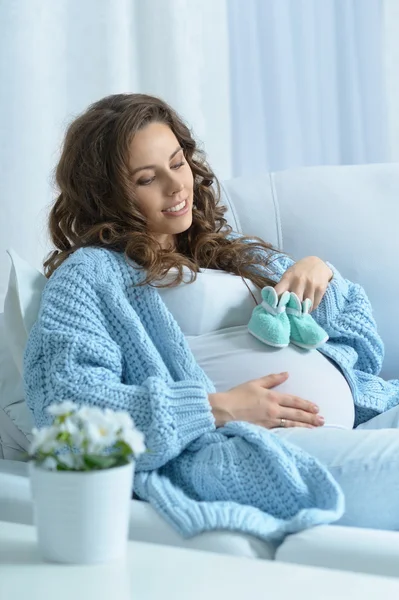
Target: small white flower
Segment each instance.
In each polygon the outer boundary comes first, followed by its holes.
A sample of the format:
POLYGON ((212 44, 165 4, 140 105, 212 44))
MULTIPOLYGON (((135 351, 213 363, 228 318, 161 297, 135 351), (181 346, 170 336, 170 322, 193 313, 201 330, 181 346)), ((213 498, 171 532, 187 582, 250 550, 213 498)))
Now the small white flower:
POLYGON ((134 427, 134 422, 130 415, 125 411, 119 411, 114 413, 114 418, 115 422, 122 430, 133 429, 134 427))
POLYGON ((64 402, 52 404, 47 408, 47 412, 53 416, 62 416, 68 413, 76 411, 78 407, 76 404, 70 401, 64 401, 64 402))
POLYGON ((43 469, 48 470, 56 470, 57 464, 57 460, 53 457, 46 457, 46 458, 40 465, 43 469))
POLYGON ((88 442, 88 452, 98 453, 100 451, 114 444, 116 440, 116 430, 112 427, 108 428, 106 422, 105 424, 93 423, 89 422, 84 424, 84 431, 85 437, 88 442))
POLYGON ((45 453, 49 453, 55 450, 59 446, 59 442, 56 438, 58 434, 58 428, 54 426, 46 427, 39 430, 35 428, 32 430, 33 438, 30 446, 29 453, 31 455, 35 454, 39 450, 45 453))
POLYGON ((143 433, 136 429, 131 429, 129 430, 125 430, 121 433, 119 437, 132 449, 133 453, 136 457, 145 452, 146 449, 144 441, 144 437, 143 433))
POLYGON ((108 408, 103 410, 97 407, 81 406, 69 401, 60 403, 51 405, 47 411, 56 418, 51 426, 39 430, 33 429, 33 438, 29 453, 33 456, 39 452, 52 455, 42 463, 44 467, 50 470, 54 470, 58 462, 68 469, 79 470, 85 469, 84 456, 113 454, 117 457, 120 450, 114 447, 119 440, 124 441, 136 457, 145 452, 144 435, 135 428, 135 424, 129 413, 125 411, 114 411, 108 408), (57 440, 58 435, 68 440, 57 440), (68 452, 68 443, 71 447, 68 452))
POLYGON ((100 408, 97 407, 83 406, 76 412, 76 417, 83 421, 91 421, 98 418, 102 418, 103 412, 100 408))
POLYGON ((73 414, 72 417, 66 418, 64 422, 59 424, 58 427, 59 432, 65 432, 70 434, 71 438, 71 445, 75 446, 79 448, 82 444, 85 437, 85 435, 75 418, 73 414))

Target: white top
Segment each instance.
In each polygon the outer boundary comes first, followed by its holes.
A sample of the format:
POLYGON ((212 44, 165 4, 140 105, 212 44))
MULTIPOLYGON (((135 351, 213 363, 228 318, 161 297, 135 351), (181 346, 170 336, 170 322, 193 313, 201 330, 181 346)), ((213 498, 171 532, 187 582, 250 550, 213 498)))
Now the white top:
MULTIPOLYGON (((222 271, 205 269, 198 273, 196 281, 190 284, 189 271, 184 268, 184 282, 177 287, 165 288, 158 288, 164 302, 178 323, 185 336, 198 336, 228 328, 248 324, 255 304, 254 300, 241 278, 222 271)), ((262 300, 260 290, 249 280, 245 280, 259 304, 262 300)), ((172 268, 163 280, 162 284, 174 281, 176 277, 176 270, 172 268)))
MULTIPOLYGON (((249 334, 246 328, 256 303, 241 278, 221 271, 206 269, 197 275, 197 280, 191 284, 183 283, 177 287, 158 289, 166 305, 185 335, 196 360, 213 382, 217 391, 223 391, 252 379, 273 373, 289 372, 289 380, 274 389, 295 395, 318 404, 326 425, 352 429, 354 422, 354 405, 351 390, 340 369, 317 350, 304 350, 292 345, 282 349, 273 348, 262 343, 249 334)), ((246 280, 257 301, 261 300, 260 292, 250 281, 246 280)), ((175 271, 171 271, 162 282, 172 281, 175 277, 175 271)))
POLYGON ((393 577, 374 576, 265 560, 257 560, 138 542, 128 542, 126 561, 96 565, 62 565, 42 562, 38 552, 35 528, 31 526, 0 522, 0 600, 66 600, 85 598, 99 600, 205 600, 243 600, 247 598, 254 600, 270 598, 274 600, 345 600, 373 600, 377 598, 394 598, 399 596, 399 580, 393 577))

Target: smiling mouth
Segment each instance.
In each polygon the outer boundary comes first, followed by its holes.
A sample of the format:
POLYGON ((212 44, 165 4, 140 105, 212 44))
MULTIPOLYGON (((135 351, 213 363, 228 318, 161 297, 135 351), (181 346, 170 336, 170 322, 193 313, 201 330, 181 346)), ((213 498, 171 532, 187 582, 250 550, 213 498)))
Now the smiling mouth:
POLYGON ((187 199, 185 199, 178 204, 170 208, 166 209, 161 212, 165 213, 171 213, 178 212, 186 208, 187 204, 187 199))

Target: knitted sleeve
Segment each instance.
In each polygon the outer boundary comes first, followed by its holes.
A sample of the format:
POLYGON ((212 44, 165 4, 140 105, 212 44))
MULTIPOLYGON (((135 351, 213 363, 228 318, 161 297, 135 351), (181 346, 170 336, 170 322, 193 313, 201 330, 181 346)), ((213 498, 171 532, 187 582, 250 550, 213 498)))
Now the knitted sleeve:
MULTIPOLYGON (((345 279, 333 265, 327 263, 333 272, 333 277, 318 308, 311 315, 328 334, 331 342, 347 345, 356 351, 358 358, 354 367, 361 371, 376 375, 380 372, 384 356, 384 345, 378 333, 376 323, 373 317, 371 305, 366 293, 362 287, 345 279)), ((271 257, 267 252, 256 247, 255 251, 259 259, 259 264, 256 268, 264 272, 270 278, 278 282, 288 268, 294 264, 293 260, 282 253, 276 253, 271 257), (265 270, 264 264, 268 264, 269 269, 265 270)))
POLYGON ((327 263, 333 272, 333 278, 328 287, 325 296, 317 309, 311 314, 314 318, 327 332, 331 341, 352 347, 357 353, 358 359, 354 366, 358 370, 375 375, 379 375, 384 357, 384 344, 378 332, 376 323, 374 318, 371 304, 364 289, 359 285, 344 279, 335 267, 329 263, 327 263))
POLYGON ((123 361, 121 348, 110 335, 112 319, 139 319, 133 308, 129 305, 129 315, 123 305, 109 306, 109 298, 116 295, 99 294, 76 267, 63 270, 62 276, 50 281, 44 292, 39 318, 31 332, 25 354, 24 372, 27 403, 33 414, 35 423, 39 427, 49 424, 51 420, 45 409, 55 401, 71 400, 77 403, 117 410, 128 410, 137 427, 145 434, 148 451, 139 458, 135 470, 150 470, 159 468, 178 455, 195 439, 206 432, 213 431, 215 427, 207 392, 203 386, 194 381, 166 382, 156 376, 149 376, 135 386, 122 383, 123 361))

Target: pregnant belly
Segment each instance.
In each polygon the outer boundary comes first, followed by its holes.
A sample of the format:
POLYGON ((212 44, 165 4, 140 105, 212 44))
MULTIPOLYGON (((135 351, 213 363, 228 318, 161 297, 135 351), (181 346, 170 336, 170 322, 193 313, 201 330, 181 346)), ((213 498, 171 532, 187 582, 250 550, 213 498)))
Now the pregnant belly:
POLYGON ((320 413, 325 419, 326 426, 334 426, 352 428, 354 423, 354 407, 352 394, 346 379, 338 368, 317 350, 307 351, 291 345, 282 349, 277 349, 266 346, 248 333, 246 326, 241 326, 221 330, 198 336, 188 336, 187 341, 198 363, 213 382, 217 391, 223 391, 247 381, 273 373, 288 372, 289 376, 287 381, 274 389, 281 392, 295 395, 315 403, 320 407, 320 413))

